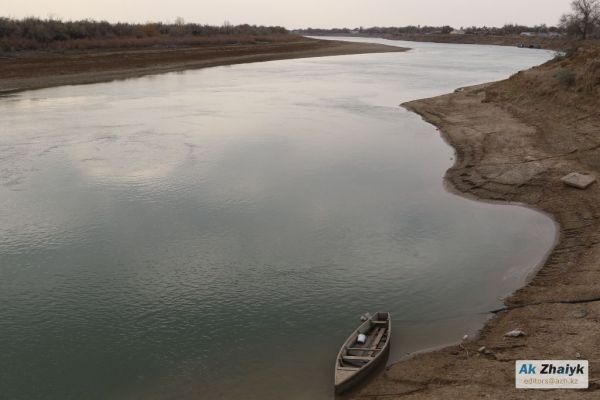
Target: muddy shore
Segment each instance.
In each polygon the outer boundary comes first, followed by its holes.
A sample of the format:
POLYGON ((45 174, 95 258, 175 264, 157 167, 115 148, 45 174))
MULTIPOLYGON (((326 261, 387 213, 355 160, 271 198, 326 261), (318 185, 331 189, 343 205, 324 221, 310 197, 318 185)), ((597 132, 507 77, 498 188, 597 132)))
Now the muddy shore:
POLYGON ((597 399, 600 395, 600 241, 600 186, 597 182, 585 190, 568 187, 561 182, 560 177, 574 171, 600 175, 600 79, 598 52, 583 53, 578 56, 521 72, 505 81, 468 88, 440 97, 410 102, 403 105, 439 128, 443 137, 456 149, 457 163, 446 173, 445 180, 453 190, 468 197, 497 201, 523 203, 552 215, 559 225, 559 240, 546 262, 529 283, 505 300, 506 308, 497 312, 481 331, 479 338, 439 350, 421 354, 391 366, 351 398, 358 399, 597 399), (525 359, 579 359, 590 360, 590 389, 577 391, 519 391, 515 389, 515 361, 525 359), (565 84, 557 79, 557 71, 566 69, 576 74, 575 82, 565 84), (522 329, 528 336, 516 338, 505 337, 506 332, 522 329))
POLYGON ((56 86, 95 83, 161 73, 209 67, 274 60, 372 53, 399 52, 409 50, 399 47, 367 43, 357 43, 301 38, 297 41, 272 43, 207 46, 192 46, 172 48, 145 48, 56 52, 26 52, 0 58, 0 94, 56 86))

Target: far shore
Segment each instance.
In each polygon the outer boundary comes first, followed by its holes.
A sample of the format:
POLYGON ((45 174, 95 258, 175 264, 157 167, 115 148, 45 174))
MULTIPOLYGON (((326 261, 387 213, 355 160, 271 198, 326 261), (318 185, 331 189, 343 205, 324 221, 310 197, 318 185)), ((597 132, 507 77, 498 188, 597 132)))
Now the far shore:
POLYGON ((329 37, 343 37, 370 38, 374 39, 378 38, 390 40, 420 42, 427 42, 447 44, 469 44, 484 45, 507 46, 521 46, 527 48, 535 48, 559 51, 566 51, 573 47, 584 45, 588 46, 593 43, 598 41, 589 40, 583 43, 568 37, 548 37, 532 36, 510 35, 486 35, 464 34, 402 34, 394 35, 384 34, 380 35, 366 34, 340 34, 324 33, 322 34, 314 34, 308 36, 329 37))
POLYGON ((298 40, 282 42, 209 46, 188 46, 172 48, 157 48, 109 49, 61 52, 23 52, 0 58, 0 95, 35 89, 66 85, 88 84, 184 70, 236 64, 288 59, 373 53, 402 52, 409 49, 381 44, 321 40, 298 37, 298 40))

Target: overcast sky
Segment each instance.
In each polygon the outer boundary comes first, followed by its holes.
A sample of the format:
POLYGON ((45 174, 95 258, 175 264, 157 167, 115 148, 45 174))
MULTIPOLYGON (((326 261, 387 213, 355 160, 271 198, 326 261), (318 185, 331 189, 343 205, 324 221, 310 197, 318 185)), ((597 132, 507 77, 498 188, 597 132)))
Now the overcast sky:
POLYGON ((31 16, 45 17, 52 16, 64 19, 79 19, 88 18, 100 20, 141 22, 158 21, 169 22, 180 16, 189 22, 220 24, 227 20, 234 24, 247 23, 251 24, 282 25, 288 28, 319 27, 393 26, 416 25, 451 25, 455 27, 477 25, 500 26, 506 23, 516 23, 529 25, 545 23, 549 25, 556 24, 561 14, 569 10, 570 0, 209 0, 13 0, 1 0, 0 12, 2 16, 18 17, 31 16))

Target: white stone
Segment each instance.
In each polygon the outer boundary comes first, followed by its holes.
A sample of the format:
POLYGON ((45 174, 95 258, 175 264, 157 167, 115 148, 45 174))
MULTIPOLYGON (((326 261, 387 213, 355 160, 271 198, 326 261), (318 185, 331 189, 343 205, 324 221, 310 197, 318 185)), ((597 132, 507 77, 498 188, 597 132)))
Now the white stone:
POLYGON ((505 334, 506 337, 517 337, 526 336, 526 334, 524 331, 517 329, 516 329, 505 334))
POLYGON ((596 177, 592 175, 584 174, 574 172, 565 176, 561 179, 564 183, 570 186, 580 189, 585 189, 589 186, 596 181, 596 177))

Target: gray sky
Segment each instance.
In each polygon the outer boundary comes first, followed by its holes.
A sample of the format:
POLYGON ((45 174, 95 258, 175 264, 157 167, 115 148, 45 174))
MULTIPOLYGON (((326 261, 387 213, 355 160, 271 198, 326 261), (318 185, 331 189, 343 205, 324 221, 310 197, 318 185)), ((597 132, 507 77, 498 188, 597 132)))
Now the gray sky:
POLYGON ((89 0, 2 0, 0 15, 15 17, 31 16, 46 17, 51 15, 65 19, 81 19, 86 18, 136 22, 157 21, 170 22, 180 15, 188 22, 219 24, 226 20, 234 24, 243 23, 273 25, 282 25, 289 28, 312 27, 336 27, 426 25, 439 25, 448 24, 455 27, 477 25, 500 26, 506 23, 517 23, 530 25, 544 23, 551 25, 556 24, 561 14, 569 10, 570 0, 284 0, 89 0))

